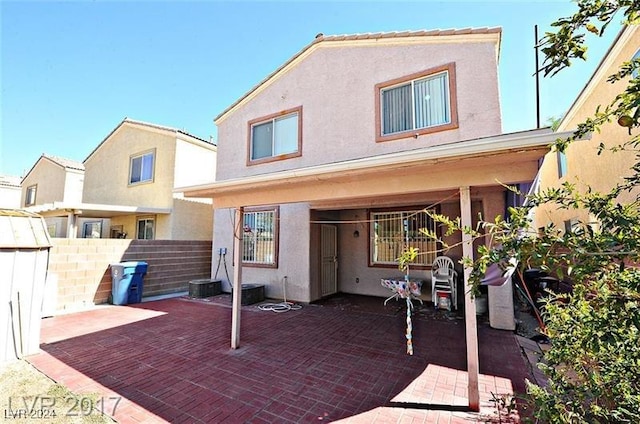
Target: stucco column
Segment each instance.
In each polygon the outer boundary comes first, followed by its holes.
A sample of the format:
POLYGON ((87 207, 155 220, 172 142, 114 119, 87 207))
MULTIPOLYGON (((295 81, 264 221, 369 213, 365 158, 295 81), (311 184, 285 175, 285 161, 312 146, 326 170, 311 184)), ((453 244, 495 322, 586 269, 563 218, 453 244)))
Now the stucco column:
POLYGON ((72 210, 71 209, 68 213, 67 218, 67 238, 73 239, 77 238, 77 218, 76 211, 72 210))
MULTIPOLYGON (((479 411, 480 406, 479 391, 479 365, 478 344, 477 325, 475 301, 471 296, 468 285, 471 272, 471 268, 464 266, 464 281, 463 279, 465 298, 465 326, 468 380, 468 392, 469 408, 474 411, 479 411)), ((472 228, 470 191, 469 187, 460 187, 460 200, 461 222, 462 226, 472 228)), ((473 259, 473 240, 470 234, 462 233, 462 239, 463 257, 473 259)))
POLYGON ((232 349, 237 349, 240 344, 240 330, 241 308, 242 284, 242 261, 243 239, 243 215, 244 207, 239 207, 235 213, 235 222, 233 247, 234 269, 234 277, 232 295, 232 315, 231 346, 232 349))

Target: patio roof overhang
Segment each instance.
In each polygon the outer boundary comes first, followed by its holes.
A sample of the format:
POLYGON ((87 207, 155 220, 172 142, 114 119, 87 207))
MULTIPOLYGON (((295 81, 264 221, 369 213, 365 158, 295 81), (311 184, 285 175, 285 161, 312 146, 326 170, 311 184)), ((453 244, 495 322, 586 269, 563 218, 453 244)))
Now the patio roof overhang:
POLYGON ((110 205, 75 202, 54 202, 25 208, 26 210, 40 215, 44 217, 65 217, 71 214, 89 218, 110 218, 134 214, 138 215, 145 214, 171 214, 171 208, 158 208, 134 206, 122 205, 110 205))
POLYGON ((532 181, 538 171, 538 162, 549 150, 551 145, 556 139, 569 136, 572 132, 554 133, 549 128, 545 128, 463 141, 345 161, 251 176, 174 189, 188 197, 207 197, 213 199, 214 208, 241 207, 283 203, 308 202, 318 208, 336 202, 346 204, 350 202, 360 203, 387 196, 395 196, 437 191, 456 190, 461 186, 476 187, 532 181))

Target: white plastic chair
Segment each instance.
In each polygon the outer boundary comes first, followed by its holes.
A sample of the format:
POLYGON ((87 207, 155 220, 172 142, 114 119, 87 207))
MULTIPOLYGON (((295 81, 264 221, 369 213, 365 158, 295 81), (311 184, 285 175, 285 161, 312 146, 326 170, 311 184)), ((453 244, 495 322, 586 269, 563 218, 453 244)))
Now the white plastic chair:
POLYGON ((439 256, 433 262, 431 271, 432 287, 432 300, 437 307, 438 293, 448 293, 451 297, 451 302, 457 311, 457 273, 454 268, 454 263, 451 258, 444 256, 439 256))

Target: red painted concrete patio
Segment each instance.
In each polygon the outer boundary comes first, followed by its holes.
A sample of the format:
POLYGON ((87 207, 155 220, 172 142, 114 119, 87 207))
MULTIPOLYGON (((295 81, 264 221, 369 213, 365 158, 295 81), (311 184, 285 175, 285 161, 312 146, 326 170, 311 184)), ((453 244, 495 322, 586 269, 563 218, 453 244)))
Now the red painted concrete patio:
POLYGON ((64 384, 77 393, 97 393, 105 402, 104 410, 121 423, 155 422, 188 423, 287 423, 310 422, 383 423, 450 423, 487 422, 496 409, 491 401, 492 394, 524 393, 524 379, 532 377, 514 333, 491 329, 480 320, 479 330, 481 414, 467 411, 467 380, 463 320, 427 305, 417 307, 413 317, 414 356, 406 355, 404 302, 391 301, 383 307, 383 299, 357 296, 340 296, 319 304, 304 305, 301 310, 278 313, 257 310, 255 305, 242 307, 241 349, 230 350, 231 307, 229 294, 204 300, 177 298, 126 306, 104 306, 91 311, 43 319, 41 353, 26 358, 35 366, 56 381, 64 384))

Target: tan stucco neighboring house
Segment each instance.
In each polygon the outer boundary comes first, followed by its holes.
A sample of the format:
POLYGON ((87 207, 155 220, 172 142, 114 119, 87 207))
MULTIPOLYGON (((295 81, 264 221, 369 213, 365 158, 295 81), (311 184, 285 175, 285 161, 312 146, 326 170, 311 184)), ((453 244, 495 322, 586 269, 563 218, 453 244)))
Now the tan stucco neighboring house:
POLYGON ((5 175, 0 175, 0 208, 11 209, 21 209, 21 177, 5 175))
MULTIPOLYGON (((424 253, 411 268, 410 277, 429 281, 431 263, 437 254, 445 254, 456 260, 472 256, 472 240, 466 236, 448 239, 453 248, 446 251, 419 233, 420 228, 440 229, 423 210, 436 211, 473 227, 479 213, 488 220, 504 212, 509 203, 503 184, 530 185, 537 172, 539 162, 556 136, 548 128, 502 135, 498 80, 501 28, 470 29, 421 31, 326 36, 322 34, 214 119, 218 127, 218 168, 215 182, 177 189, 188 196, 212 197, 215 211, 213 268, 222 260, 232 272, 234 303, 231 346, 239 346, 239 290, 241 282, 265 284, 268 297, 294 300, 308 302, 339 292, 388 297, 391 293, 381 285, 381 278, 403 278, 395 260, 407 243, 424 253)), ((477 343, 475 306, 463 286, 470 271, 456 264, 463 278, 458 287, 465 312, 470 391, 470 407, 477 408, 477 343)), ((514 329, 512 285, 488 288, 491 324, 497 328, 514 329)), ((425 282, 423 291, 429 299, 431 285, 425 282)), ((228 288, 231 281, 220 275, 228 288)))
MULTIPOLYGON (((567 182, 575 184, 579 191, 585 193, 589 186, 594 192, 607 193, 626 176, 631 174, 631 167, 636 163, 636 156, 627 152, 612 153, 609 149, 622 144, 630 139, 628 129, 620 126, 615 120, 603 125, 600 132, 591 135, 591 139, 572 143, 564 153, 550 152, 545 157, 539 173, 539 190, 555 187, 567 182), (598 147, 602 142, 607 148, 598 156, 598 147)), ((558 131, 565 131, 575 128, 587 119, 594 116, 598 106, 610 104, 617 94, 624 90, 628 81, 607 82, 608 77, 617 72, 622 63, 640 57, 640 25, 629 25, 622 29, 597 67, 594 73, 559 124, 558 131)), ((568 230, 578 222, 589 223, 596 223, 595 218, 588 215, 587 211, 566 210, 557 208, 552 205, 542 205, 536 209, 534 222, 537 229, 551 222, 558 228, 568 230)), ((636 199, 640 191, 623 192, 618 199, 621 203, 628 203, 636 199)))
MULTIPOLYGON (((84 178, 84 166, 81 162, 66 158, 46 154, 42 154, 23 178, 20 204, 22 208, 32 211, 44 205, 56 202, 67 203, 81 203, 84 178)), ((63 216, 49 216, 45 218, 49 235, 53 237, 67 237, 67 217, 63 216)))
POLYGON ((102 237, 117 238, 189 240, 212 240, 213 212, 210 199, 186 198, 180 194, 173 192, 174 187, 201 183, 215 179, 216 155, 216 145, 175 128, 125 118, 88 156, 83 163, 85 171, 81 201, 49 203, 33 209, 44 216, 67 214, 69 222, 85 219, 84 228, 77 228, 80 237, 87 236, 86 228, 102 237))

